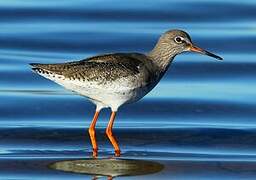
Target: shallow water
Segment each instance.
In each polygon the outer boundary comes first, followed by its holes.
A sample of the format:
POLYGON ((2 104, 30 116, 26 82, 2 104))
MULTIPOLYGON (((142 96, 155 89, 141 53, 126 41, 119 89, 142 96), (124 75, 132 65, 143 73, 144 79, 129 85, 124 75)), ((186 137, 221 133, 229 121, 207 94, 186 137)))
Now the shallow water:
MULTIPOLYGON (((74 95, 55 84, 31 72, 28 63, 34 62, 47 63, 55 63, 80 59, 101 53, 120 52, 146 52, 150 50, 161 33, 169 29, 180 28, 189 32, 195 43, 222 56, 224 61, 220 62, 208 57, 189 53, 177 56, 171 67, 158 86, 140 102, 122 107, 118 114, 114 131, 120 143, 123 154, 122 158, 154 161, 162 164, 165 168, 158 173, 138 176, 120 177, 116 179, 172 179, 179 180, 222 179, 256 179, 256 106, 256 87, 255 83, 256 67, 255 41, 256 37, 256 2, 251 0, 235 1, 164 0, 150 1, 125 0, 121 2, 116 0, 103 1, 69 0, 56 1, 52 0, 39 1, 25 0, 0 1, 0 141, 0 179, 92 179, 94 175, 74 174, 49 169, 48 165, 59 160, 84 159, 90 158, 91 147, 86 129, 93 115, 94 106, 82 97, 74 95)), ((100 116, 97 132, 100 149, 99 155, 104 158, 113 156, 113 150, 103 133, 108 120, 109 110, 104 110, 100 116)))

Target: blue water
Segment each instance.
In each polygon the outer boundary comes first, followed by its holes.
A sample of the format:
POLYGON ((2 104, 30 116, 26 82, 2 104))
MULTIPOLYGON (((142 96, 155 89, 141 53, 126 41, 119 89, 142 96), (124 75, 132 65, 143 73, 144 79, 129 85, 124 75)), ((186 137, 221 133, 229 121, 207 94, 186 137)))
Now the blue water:
MULTIPOLYGON (((67 91, 52 82, 32 73, 28 64, 32 62, 49 63, 58 63, 79 59, 99 54, 115 52, 147 52, 151 50, 161 33, 169 29, 178 28, 188 31, 195 44, 216 53, 225 59, 221 62, 205 56, 189 53, 177 56, 167 73, 157 87, 138 103, 125 106, 119 110, 113 133, 118 137, 123 154, 123 158, 152 160, 162 163, 165 167, 163 171, 151 175, 127 177, 120 177, 116 179, 174 179, 179 180, 222 179, 256 179, 256 86, 255 82, 256 70, 256 2, 252 0, 236 1, 166 0, 148 1, 126 0, 97 0, 93 1, 81 0, 46 0, 42 1, 24 0, 0 1, 0 170, 0 179, 90 179, 94 176, 60 172, 48 169, 46 165, 54 161, 78 158, 89 158, 91 149, 87 129, 93 116, 94 106, 84 98, 67 91)), ((100 157, 107 157, 113 155, 113 150, 104 134, 110 112, 104 109, 97 124, 97 136, 99 143, 100 157)))

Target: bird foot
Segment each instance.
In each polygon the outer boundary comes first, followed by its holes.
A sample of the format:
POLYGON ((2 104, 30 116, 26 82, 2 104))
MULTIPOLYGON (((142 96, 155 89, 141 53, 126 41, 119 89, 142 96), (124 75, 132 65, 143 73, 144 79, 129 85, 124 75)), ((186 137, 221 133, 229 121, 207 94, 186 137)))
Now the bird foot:
POLYGON ((93 158, 97 158, 98 154, 98 149, 93 149, 93 153, 92 154, 93 158))
POLYGON ((121 155, 121 151, 119 150, 115 150, 115 157, 120 157, 121 155))

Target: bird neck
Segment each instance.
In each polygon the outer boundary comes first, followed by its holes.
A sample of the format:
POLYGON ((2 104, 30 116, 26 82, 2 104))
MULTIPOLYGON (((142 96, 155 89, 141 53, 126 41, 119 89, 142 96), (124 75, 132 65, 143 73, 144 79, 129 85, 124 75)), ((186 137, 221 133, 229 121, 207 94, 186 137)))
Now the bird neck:
POLYGON ((163 72, 166 71, 172 61, 176 55, 177 53, 175 49, 171 47, 170 46, 170 45, 164 42, 159 41, 156 45, 148 54, 148 55, 152 60, 157 67, 163 72))

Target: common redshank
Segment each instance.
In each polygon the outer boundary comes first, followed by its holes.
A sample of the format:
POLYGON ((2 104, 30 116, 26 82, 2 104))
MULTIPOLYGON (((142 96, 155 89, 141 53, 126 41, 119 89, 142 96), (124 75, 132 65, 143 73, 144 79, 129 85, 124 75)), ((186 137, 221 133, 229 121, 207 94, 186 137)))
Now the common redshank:
POLYGON ((199 53, 213 57, 219 60, 222 60, 222 58, 198 47, 193 44, 189 35, 185 32, 181 30, 169 30, 162 35, 153 49, 148 54, 134 53, 120 53, 108 54, 87 58, 83 60, 56 64, 42 64, 34 63, 30 64, 33 70, 42 76, 55 82, 70 90, 88 98, 92 102, 96 105, 95 113, 89 128, 89 134, 93 150, 93 157, 96 157, 98 153, 98 148, 96 140, 95 126, 101 109, 110 107, 112 112, 106 130, 106 134, 114 148, 115 152, 115 156, 120 156, 120 149, 117 141, 112 132, 112 129, 117 111, 121 105, 138 101, 154 88, 166 72, 170 64, 176 55, 186 51, 190 51, 199 53))

